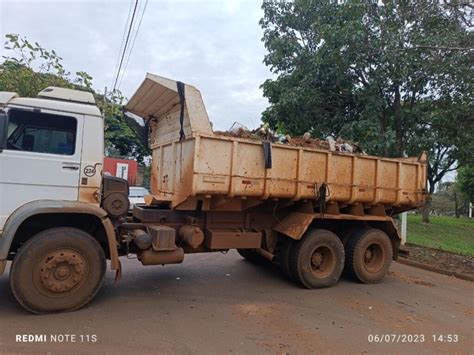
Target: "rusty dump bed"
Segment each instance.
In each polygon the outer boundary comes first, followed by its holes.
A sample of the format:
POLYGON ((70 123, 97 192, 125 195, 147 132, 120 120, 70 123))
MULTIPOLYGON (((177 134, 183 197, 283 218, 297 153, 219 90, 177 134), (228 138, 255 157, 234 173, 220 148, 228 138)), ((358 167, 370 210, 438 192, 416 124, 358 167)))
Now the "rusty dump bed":
POLYGON ((326 201, 336 201, 343 204, 362 204, 366 206, 380 205, 398 207, 403 211, 421 206, 425 199, 426 177, 426 157, 393 159, 362 155, 337 153, 325 150, 290 146, 275 143, 265 148, 262 142, 214 134, 199 91, 195 87, 147 73, 146 78, 126 106, 126 110, 145 119, 151 127, 151 146, 153 153, 151 189, 153 196, 148 202, 168 202, 175 209, 194 210, 198 203, 203 210, 219 210, 220 204, 229 210, 229 201, 233 199, 231 210, 241 210, 253 205, 250 201, 269 199, 301 200, 318 198, 321 186, 326 186, 326 201), (180 119, 182 113, 182 125, 180 119))

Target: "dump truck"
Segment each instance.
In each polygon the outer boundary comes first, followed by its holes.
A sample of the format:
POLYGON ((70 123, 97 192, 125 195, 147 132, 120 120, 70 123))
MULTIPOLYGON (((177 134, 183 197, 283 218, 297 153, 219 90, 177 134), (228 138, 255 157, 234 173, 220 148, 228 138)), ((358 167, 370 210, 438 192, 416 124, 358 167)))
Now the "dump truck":
POLYGON ((34 314, 77 310, 89 302, 101 287, 109 261, 118 279, 122 271, 119 257, 134 257, 144 265, 162 265, 182 263, 186 254, 208 252, 226 252, 235 248, 240 255, 249 260, 267 260, 279 266, 285 275, 302 287, 312 289, 334 286, 343 272, 361 283, 376 283, 382 280, 392 261, 397 258, 401 240, 393 217, 399 213, 420 207, 426 199, 426 156, 396 159, 349 153, 227 136, 213 132, 200 92, 193 86, 149 73, 123 109, 143 121, 152 151, 151 170, 151 191, 143 205, 136 205, 130 215, 126 180, 102 174, 104 147, 104 119, 91 93, 55 87, 47 87, 34 98, 20 97, 14 92, 0 92, 0 276, 5 270, 7 262, 11 261, 10 284, 13 295, 21 306, 34 314))

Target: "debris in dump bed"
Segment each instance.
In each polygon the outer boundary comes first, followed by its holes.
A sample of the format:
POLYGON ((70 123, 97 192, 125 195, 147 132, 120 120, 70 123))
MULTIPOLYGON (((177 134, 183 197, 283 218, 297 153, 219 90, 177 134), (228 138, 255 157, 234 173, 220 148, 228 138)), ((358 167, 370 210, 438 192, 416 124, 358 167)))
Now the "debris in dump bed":
POLYGON ((330 143, 325 140, 315 139, 311 138, 297 137, 289 137, 287 138, 288 142, 287 145, 303 147, 316 148, 331 150, 330 143))
POLYGON ((262 124, 259 128, 251 131, 245 126, 235 121, 234 123, 228 131, 214 131, 216 135, 254 140, 269 141, 273 143, 287 144, 291 146, 323 149, 337 152, 346 153, 366 154, 359 144, 339 138, 335 139, 331 136, 329 136, 324 140, 312 138, 309 132, 306 132, 302 137, 292 137, 289 135, 283 135, 274 133, 266 124, 262 124))
POLYGON ((259 140, 259 138, 255 136, 253 136, 251 132, 247 130, 241 128, 235 131, 214 131, 214 134, 221 136, 249 139, 255 140, 259 140))

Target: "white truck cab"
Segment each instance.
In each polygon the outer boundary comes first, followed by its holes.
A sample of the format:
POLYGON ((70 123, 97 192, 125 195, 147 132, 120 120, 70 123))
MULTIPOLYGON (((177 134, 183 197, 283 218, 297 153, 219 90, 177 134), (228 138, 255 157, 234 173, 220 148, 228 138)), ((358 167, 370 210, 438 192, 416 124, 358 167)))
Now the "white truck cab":
POLYGON ((107 259, 111 259, 111 269, 120 270, 114 225, 110 217, 116 211, 115 220, 128 211, 128 185, 125 180, 102 176, 104 144, 104 120, 91 93, 63 88, 49 87, 39 93, 37 98, 23 98, 12 92, 0 92, 0 276, 4 272, 8 260, 13 260, 10 275, 11 291, 24 308, 36 313, 43 313, 65 309, 72 310, 78 308, 95 295, 103 279, 107 259))
POLYGON ((2 230, 9 216, 17 209, 26 203, 37 200, 58 200, 79 201, 98 205, 104 147, 103 138, 104 124, 102 116, 91 93, 61 88, 49 87, 39 93, 37 98, 21 98, 15 93, 6 92, 0 93, 0 109, 7 125, 4 134, 5 143, 0 156, 0 231, 2 230))
POLYGON ((15 93, 6 92, 0 93, 0 107, 7 123, 4 135, 5 144, 0 155, 0 232, 8 217, 18 208, 28 202, 45 199, 79 201, 98 205, 104 146, 104 121, 91 93, 68 89, 49 87, 39 93, 37 98, 21 98, 15 93))

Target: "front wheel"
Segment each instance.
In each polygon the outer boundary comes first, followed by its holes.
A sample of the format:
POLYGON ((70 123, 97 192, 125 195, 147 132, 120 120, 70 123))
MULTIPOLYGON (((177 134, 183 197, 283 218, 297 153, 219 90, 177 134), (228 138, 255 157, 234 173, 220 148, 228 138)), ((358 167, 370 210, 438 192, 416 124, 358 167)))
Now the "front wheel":
POLYGON ((308 289, 316 288, 332 287, 339 279, 343 270, 345 258, 344 247, 337 235, 328 230, 320 229, 314 229, 309 231, 303 236, 301 240, 297 241, 291 249, 289 257, 289 267, 292 278, 308 289))
POLYGON ((99 290, 104 278, 106 267, 106 261, 103 249, 93 237, 84 231, 74 228, 61 227, 49 229, 39 233, 25 243, 14 258, 10 274, 10 286, 15 297, 22 307, 31 312, 39 314, 46 313, 77 310, 89 302, 99 290))
POLYGON ((393 251, 390 239, 386 233, 379 229, 364 229, 352 236, 347 245, 347 253, 346 268, 349 276, 363 283, 367 284, 380 282, 383 279, 389 268, 393 257, 393 251))

